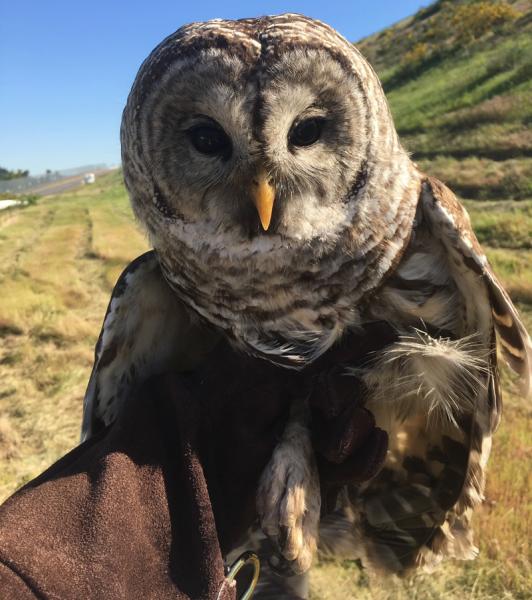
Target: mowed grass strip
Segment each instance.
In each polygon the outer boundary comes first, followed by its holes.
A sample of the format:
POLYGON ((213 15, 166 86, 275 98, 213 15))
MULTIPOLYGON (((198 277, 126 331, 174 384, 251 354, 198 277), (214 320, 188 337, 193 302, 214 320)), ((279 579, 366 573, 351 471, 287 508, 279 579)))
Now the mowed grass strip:
MULTIPOLYGON (((115 172, 76 192, 43 200, 37 205, 0 217, 0 417, 0 498, 4 498, 78 443, 82 400, 92 365, 93 351, 113 283, 126 263, 148 248, 145 240, 135 224, 119 174, 115 172)), ((313 600, 333 600, 488 599, 529 599, 532 582, 530 563, 530 472, 531 462, 530 405, 520 397, 515 379, 504 369, 505 409, 502 425, 496 436, 488 476, 487 501, 475 517, 476 537, 482 551, 479 560, 470 563, 450 562, 433 574, 402 581, 380 579, 372 582, 353 562, 336 563, 323 560, 311 574, 311 592, 313 600)), ((497 272, 517 299, 528 327, 532 327, 532 266, 529 231, 532 225, 532 202, 525 200, 518 202, 468 202, 468 209, 497 272)))
POLYGON ((114 173, 75 193, 41 200, 37 206, 15 211, 11 219, 0 220, 0 286, 2 297, 0 308, 0 462, 0 497, 5 498, 16 488, 39 473, 78 441, 83 396, 92 364, 94 347, 114 281, 127 262, 148 248, 144 237, 135 227, 119 174, 114 173))

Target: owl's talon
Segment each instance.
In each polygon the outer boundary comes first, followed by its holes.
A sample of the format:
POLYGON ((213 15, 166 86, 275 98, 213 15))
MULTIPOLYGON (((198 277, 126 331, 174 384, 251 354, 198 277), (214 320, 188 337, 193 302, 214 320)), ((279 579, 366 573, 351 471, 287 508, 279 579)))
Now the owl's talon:
POLYGON ((284 557, 277 554, 273 554, 269 559, 268 563, 273 572, 279 575, 284 577, 288 577, 292 576, 296 574, 293 569, 292 564, 293 561, 287 561, 284 557))
POLYGON ((285 432, 283 440, 279 443, 262 475, 257 496, 257 505, 262 529, 278 550, 279 554, 270 556, 270 564, 274 570, 285 575, 303 574, 309 568, 316 550, 321 503, 318 475, 307 429, 299 423, 290 423, 285 432))

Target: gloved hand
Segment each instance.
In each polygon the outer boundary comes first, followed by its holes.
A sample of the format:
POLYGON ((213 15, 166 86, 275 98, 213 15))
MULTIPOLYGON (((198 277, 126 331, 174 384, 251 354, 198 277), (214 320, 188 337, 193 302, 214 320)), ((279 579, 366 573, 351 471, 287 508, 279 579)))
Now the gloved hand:
POLYGON ((264 360, 246 355, 230 346, 227 342, 221 341, 194 371, 178 376, 178 385, 184 385, 198 408, 200 457, 207 479, 221 544, 224 551, 234 546, 256 519, 256 495, 259 479, 283 433, 289 416, 292 397, 289 390, 296 373, 271 364, 264 360))

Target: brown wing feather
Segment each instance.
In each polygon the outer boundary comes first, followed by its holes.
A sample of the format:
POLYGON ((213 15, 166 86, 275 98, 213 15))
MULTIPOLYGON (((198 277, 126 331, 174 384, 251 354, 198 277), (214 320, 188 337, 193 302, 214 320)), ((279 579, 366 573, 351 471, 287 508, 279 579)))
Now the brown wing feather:
POLYGON ((524 393, 527 396, 532 390, 532 343, 515 307, 507 293, 493 271, 472 229, 468 214, 451 190, 435 178, 427 177, 425 182, 424 209, 430 220, 432 228, 445 244, 450 246, 461 255, 466 266, 479 275, 485 283, 490 301, 493 320, 501 347, 503 356, 510 367, 520 376, 524 393))
POLYGON ((137 258, 128 265, 120 277, 112 293, 95 351, 95 360, 84 401, 82 440, 88 439, 100 429, 114 420, 118 411, 136 386, 151 375, 173 369, 178 371, 188 368, 203 355, 212 343, 211 337, 198 321, 173 293, 163 278, 156 255, 152 250, 137 258))

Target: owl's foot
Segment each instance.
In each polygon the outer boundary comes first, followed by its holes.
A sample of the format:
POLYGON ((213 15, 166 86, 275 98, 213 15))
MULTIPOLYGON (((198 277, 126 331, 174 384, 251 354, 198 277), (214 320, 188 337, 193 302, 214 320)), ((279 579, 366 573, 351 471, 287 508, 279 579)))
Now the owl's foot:
POLYGON ((308 429, 299 422, 291 422, 287 426, 282 439, 275 449, 271 459, 262 474, 257 495, 257 506, 262 529, 280 553, 271 557, 270 562, 273 569, 284 575, 300 574, 308 570, 316 553, 321 503, 319 480, 308 429))

